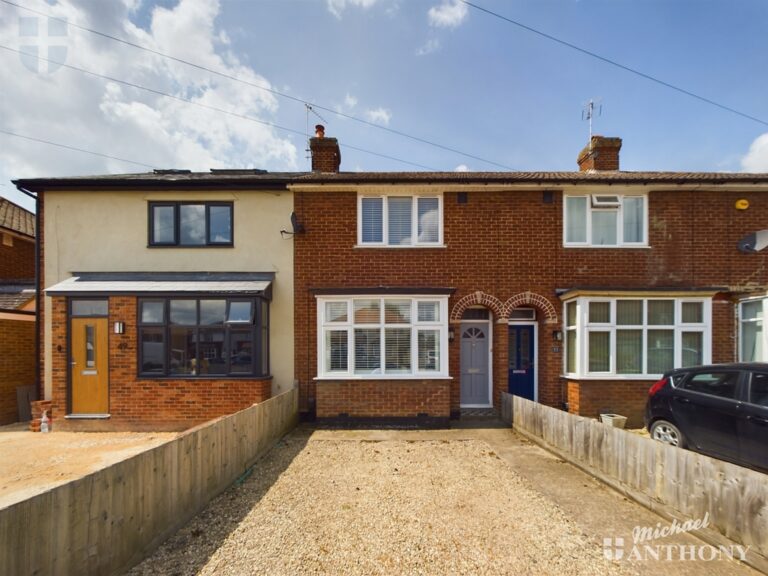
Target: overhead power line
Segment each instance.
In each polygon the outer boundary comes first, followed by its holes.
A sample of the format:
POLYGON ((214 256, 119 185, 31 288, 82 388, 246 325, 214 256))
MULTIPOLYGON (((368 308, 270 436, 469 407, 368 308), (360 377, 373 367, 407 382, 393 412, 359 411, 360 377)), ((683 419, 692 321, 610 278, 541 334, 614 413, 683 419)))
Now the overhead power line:
MULTIPOLYGON (((68 21, 45 12, 24 6, 8 0, 0 0, 0 2, 64 23, 74 28, 150 53, 223 78, 243 84, 304 105, 308 105, 317 110, 321 110, 386 132, 469 158, 510 171, 517 171, 515 168, 490 160, 417 136, 398 130, 328 107, 281 92, 267 86, 246 80, 237 76, 180 58, 128 40, 68 21)), ((351 146, 345 146, 350 149, 360 150, 351 146)))
POLYGON ((459 0, 470 7, 554 42, 579 52, 640 77, 698 100, 768 127, 768 122, 759 118, 695 93, 623 64, 611 59, 546 33, 531 27, 520 22, 466 0, 459 0))
POLYGON ((2 129, 0 129, 0 133, 19 138, 45 144, 79 152, 119 161, 141 166, 151 169, 156 167, 145 163, 127 159, 77 147, 70 145, 33 137, 17 133, 2 129))
MULTIPOLYGON (((0 49, 12 52, 56 65, 68 69, 83 73, 101 79, 121 84, 133 88, 149 92, 153 94, 189 104, 198 107, 271 127, 275 129, 305 136, 302 131, 290 128, 244 114, 195 101, 187 98, 144 86, 128 81, 89 70, 37 55, 31 54, 0 44, 0 49)), ((394 161, 431 171, 435 171, 435 169, 424 165, 351 145, 345 143, 341 148, 347 148, 367 154, 394 161)))

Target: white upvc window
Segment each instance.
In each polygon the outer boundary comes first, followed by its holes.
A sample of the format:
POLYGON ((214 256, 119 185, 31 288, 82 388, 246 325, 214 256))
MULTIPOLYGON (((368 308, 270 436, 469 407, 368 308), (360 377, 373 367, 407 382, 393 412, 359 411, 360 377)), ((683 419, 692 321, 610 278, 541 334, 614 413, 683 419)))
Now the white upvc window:
POLYGON ((575 377, 606 377, 635 378, 657 376, 673 368, 699 365, 711 362, 711 298, 642 298, 638 297, 606 298, 596 296, 575 298, 564 304, 564 331, 566 336, 565 373, 575 377))
POLYGON ((318 297, 318 377, 323 378, 394 379, 403 378, 448 377, 448 323, 447 296, 357 296, 352 297, 318 297))
POLYGON ((739 360, 743 362, 763 362, 768 356, 766 352, 768 345, 764 328, 765 311, 768 304, 768 299, 762 298, 742 301, 739 306, 739 360))
POLYGON ((630 247, 647 246, 648 238, 648 203, 646 195, 619 194, 564 195, 563 232, 564 246, 597 247, 630 247))
POLYGON ((384 195, 358 195, 358 246, 404 247, 442 246, 443 242, 443 195, 409 195, 393 193, 384 195))

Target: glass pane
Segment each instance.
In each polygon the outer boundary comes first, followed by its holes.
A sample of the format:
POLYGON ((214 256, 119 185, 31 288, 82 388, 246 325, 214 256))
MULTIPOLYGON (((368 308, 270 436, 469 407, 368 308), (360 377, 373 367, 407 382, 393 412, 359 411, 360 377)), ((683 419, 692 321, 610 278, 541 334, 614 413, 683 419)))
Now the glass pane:
POLYGON ((741 327, 741 361, 746 362, 761 362, 765 359, 763 343, 763 325, 762 320, 754 321, 742 322, 741 327))
POLYGON ((618 300, 616 305, 617 307, 617 325, 643 325, 643 300, 618 300))
POLYGON ((152 234, 152 243, 175 243, 175 231, 174 214, 175 208, 172 206, 152 206, 152 221, 153 225, 152 234))
POLYGON ((749 400, 750 403, 762 406, 768 406, 768 374, 759 372, 753 372, 751 378, 749 400))
POLYGON ((576 373, 576 368, 577 348, 576 350, 577 337, 576 330, 568 330, 566 334, 566 348, 567 346, 566 355, 567 353, 566 362, 566 371, 569 373, 576 373))
POLYGON ((685 382, 684 387, 689 390, 709 395, 732 399, 736 397, 736 391, 739 374, 738 372, 719 372, 715 373, 705 373, 695 374, 685 382))
POLYGON ((570 327, 576 326, 577 312, 577 302, 570 302, 566 304, 566 325, 570 327))
POLYGON ((698 366, 703 363, 703 332, 682 332, 682 350, 681 367, 698 366))
POLYGON ((440 357, 439 352, 440 334, 439 330, 418 330, 418 371, 440 371, 440 357))
POLYGON ((411 373, 411 330, 407 328, 401 329, 385 329, 386 373, 411 373))
POLYGON ((610 332, 589 332, 589 372, 608 372, 610 368, 610 332))
POLYGON ((682 323, 703 323, 703 302, 682 302, 682 323))
POLYGON ((180 212, 180 245, 202 245, 206 244, 206 234, 205 205, 201 204, 197 205, 185 205, 183 204, 179 206, 180 212))
POLYGON ((346 372, 348 369, 348 334, 346 330, 328 330, 325 334, 325 349, 326 361, 325 363, 327 371, 339 371, 346 372))
POLYGON ((411 300, 385 300, 385 324, 405 324, 410 323, 411 311, 411 300))
POLYGON ((439 202, 438 198, 417 198, 418 208, 418 243, 435 243, 439 241, 439 202))
POLYGON ((383 242, 383 198, 362 198, 361 203, 362 213, 361 217, 362 243, 379 243, 383 242))
POLYGON ((757 319, 763 317, 763 301, 754 301, 752 302, 747 302, 743 303, 741 311, 742 315, 742 319, 746 320, 751 319, 757 319))
POLYGON ((388 245, 408 245, 412 244, 412 209, 413 201, 411 197, 388 197, 388 245))
POLYGON ((381 372, 381 335, 379 329, 354 329, 355 349, 355 373, 364 373, 368 374, 381 372))
POLYGON ((164 323, 165 317, 165 301, 141 301, 141 323, 146 324, 160 324, 164 323))
POLYGON ((253 316, 253 301, 230 301, 229 306, 229 310, 227 318, 227 323, 248 323, 252 322, 253 316))
POLYGON ((617 212, 614 210, 592 210, 592 245, 617 245, 617 212))
POLYGON ((623 201, 623 228, 624 242, 631 243, 640 243, 644 242, 644 197, 625 197, 623 201))
POLYGON ((468 308, 463 312, 462 319, 467 320, 489 320, 490 316, 489 310, 485 308, 468 308))
POLYGON ((675 321, 674 314, 674 300, 648 300, 648 325, 674 325, 675 321))
POLYGON ((610 302, 589 302, 589 323, 610 323, 610 302))
POLYGON ((229 343, 230 373, 253 373, 253 335, 250 331, 244 332, 232 330, 229 335, 229 343))
POLYGON ((531 321, 536 319, 536 314, 534 309, 519 308, 512 310, 509 314, 509 319, 512 320, 531 320, 531 321))
POLYGON ((380 301, 377 299, 357 299, 353 301, 354 311, 354 323, 359 324, 378 324, 381 322, 380 311, 380 301))
POLYGON ((440 322, 440 317, 439 311, 440 309, 439 302, 418 302, 417 306, 418 310, 418 322, 440 322))
POLYGON ((616 359, 617 365, 616 369, 618 374, 638 374, 642 373, 643 365, 642 342, 642 330, 617 330, 616 335, 616 359))
POLYGON ((197 325, 197 300, 170 300, 170 320, 171 324, 184 325, 197 325))
POLYGON ((226 300, 200 300, 200 324, 203 325, 222 324, 224 322, 226 311, 226 300))
POLYGON ((347 310, 348 306, 347 302, 327 302, 325 305, 325 322, 348 322, 348 314, 347 310))
POLYGON ((96 344, 95 339, 95 327, 92 325, 85 325, 85 360, 87 368, 95 368, 95 348, 96 344))
POLYGON ((192 328, 176 327, 172 327, 170 331, 170 373, 182 375, 197 375, 196 345, 196 329, 192 328))
POLYGON ((71 305, 71 316, 108 316, 108 300, 72 300, 71 305))
POLYGON ((200 341, 199 350, 200 360, 197 373, 198 375, 215 374, 227 374, 225 347, 225 335, 223 329, 217 329, 211 330, 200 330, 200 341))
POLYGON ((572 242, 583 243, 587 241, 587 197, 566 197, 566 242, 572 242))
POLYGON ((140 331, 141 363, 141 373, 164 373, 165 361, 165 344, 164 329, 160 328, 145 328, 140 331))
POLYGON ((647 341, 647 352, 648 364, 647 373, 652 374, 661 374, 674 368, 674 330, 648 330, 647 341))
POLYGON ((232 243, 232 206, 209 206, 209 241, 212 243, 232 243))

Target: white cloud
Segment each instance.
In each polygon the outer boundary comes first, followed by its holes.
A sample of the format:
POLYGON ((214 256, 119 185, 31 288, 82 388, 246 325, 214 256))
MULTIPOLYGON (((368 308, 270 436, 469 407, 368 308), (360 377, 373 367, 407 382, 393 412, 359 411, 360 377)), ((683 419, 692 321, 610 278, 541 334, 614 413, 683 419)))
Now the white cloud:
POLYGON ((742 158, 741 163, 743 170, 749 172, 768 172, 768 132, 758 137, 753 141, 747 154, 742 158))
POLYGON ((358 102, 357 98, 351 94, 347 93, 344 100, 344 105, 347 109, 351 109, 355 108, 358 102))
POLYGON ((365 115, 368 121, 385 126, 389 125, 392 116, 392 112, 382 107, 378 107, 378 108, 366 110, 365 115))
POLYGON ((467 172, 469 171, 469 167, 465 164, 461 164, 457 166, 454 169, 455 172, 467 172))
POLYGON ((348 5, 362 8, 363 9, 367 9, 373 6, 379 0, 327 0, 327 8, 336 18, 341 19, 343 13, 347 6, 348 5))
POLYGON ((457 0, 444 0, 440 5, 431 7, 428 12, 428 21, 431 26, 441 28, 455 28, 462 24, 468 13, 467 5, 457 0))
POLYGON ((416 54, 420 56, 427 55, 437 51, 440 47, 440 41, 436 38, 432 38, 427 41, 424 45, 417 49, 416 54))
MULTIPOLYGON (((113 82, 108 82, 63 67, 50 74, 43 63, 39 72, 26 68, 16 53, 0 54, 0 83, 3 87, 4 106, 0 107, 0 126, 10 131, 163 168, 185 168, 204 171, 212 167, 263 167, 275 170, 294 170, 298 168, 297 150, 292 141, 269 126, 216 112, 113 82)), ((230 52, 227 33, 215 26, 220 4, 215 0, 179 0, 173 7, 153 9, 147 30, 136 26, 130 20, 139 0, 108 4, 86 0, 62 0, 54 5, 46 5, 44 10, 75 23, 119 36, 135 43, 188 60, 268 88, 269 81, 230 52)), ((70 30, 67 36, 55 39, 66 46, 66 63, 253 118, 272 122, 279 103, 271 93, 218 77, 150 53, 131 48, 99 37, 70 30)), ((147 171, 146 167, 65 150, 0 134, 0 183, 12 178, 147 171)), ((31 15, 16 8, 16 13, 0 20, 0 36, 16 43, 15 48, 36 40, 19 36, 18 17, 31 15)))

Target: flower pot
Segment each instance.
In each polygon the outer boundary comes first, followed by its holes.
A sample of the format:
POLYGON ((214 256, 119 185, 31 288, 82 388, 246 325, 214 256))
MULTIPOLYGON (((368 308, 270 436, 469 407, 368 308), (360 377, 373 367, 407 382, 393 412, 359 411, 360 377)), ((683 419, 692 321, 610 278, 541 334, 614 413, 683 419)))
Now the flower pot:
POLYGON ((627 417, 621 415, 615 414, 600 414, 600 418, 602 423, 610 425, 617 428, 623 429, 626 423, 627 417))

